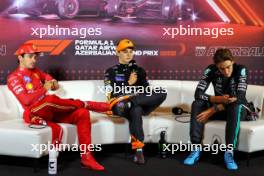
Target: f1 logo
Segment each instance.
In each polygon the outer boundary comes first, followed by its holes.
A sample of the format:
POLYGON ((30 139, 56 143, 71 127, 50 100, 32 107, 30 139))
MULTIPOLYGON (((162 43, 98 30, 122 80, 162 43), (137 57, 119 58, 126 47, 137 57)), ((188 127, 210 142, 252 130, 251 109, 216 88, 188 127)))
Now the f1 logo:
POLYGON ((57 55, 61 54, 72 41, 73 40, 28 40, 30 41, 26 41, 25 44, 27 43, 31 43, 37 46, 39 51, 42 52, 49 52, 51 56, 52 55, 57 55))

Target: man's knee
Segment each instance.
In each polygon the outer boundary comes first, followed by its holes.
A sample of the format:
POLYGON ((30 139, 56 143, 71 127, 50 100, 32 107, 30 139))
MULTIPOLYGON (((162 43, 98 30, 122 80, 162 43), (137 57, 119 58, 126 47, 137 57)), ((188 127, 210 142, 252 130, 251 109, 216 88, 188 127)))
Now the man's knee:
POLYGON ((226 110, 228 115, 232 115, 230 116, 236 118, 234 119, 238 118, 242 121, 247 120, 247 110, 246 110, 244 106, 243 108, 243 104, 236 102, 235 102, 225 105, 226 110))
POLYGON ((90 119, 90 114, 88 110, 84 108, 80 108, 75 111, 75 112, 79 120, 80 119, 90 119))
POLYGON ((167 92, 163 92, 165 93, 161 93, 159 94, 160 100, 161 102, 165 101, 165 100, 167 97, 167 92))
POLYGON ((156 97, 156 99, 160 100, 162 102, 166 99, 167 95, 167 92, 157 92, 157 93, 153 91, 152 95, 150 95, 156 97))
POLYGON ((196 120, 195 120, 197 115, 208 108, 209 106, 207 102, 202 100, 197 100, 193 101, 191 108, 191 118, 193 122, 193 119, 196 123, 196 120))
POLYGON ((59 98, 57 96, 53 95, 48 95, 45 97, 45 101, 51 103, 56 103, 56 100, 59 98))
POLYGON ((202 100, 194 100, 192 104, 192 109, 195 108, 199 107, 203 107, 207 105, 208 103, 206 101, 202 100))
POLYGON ((242 105, 242 104, 237 102, 233 102, 233 103, 226 104, 225 107, 228 108, 236 108, 242 105))
POLYGON ((112 108, 114 114, 119 116, 123 116, 124 117, 128 115, 133 105, 131 101, 129 100, 125 100, 118 102, 113 108, 113 110, 112 108))
POLYGON ((242 108, 242 104, 241 103, 233 102, 234 103, 226 104, 225 107, 226 111, 229 112, 237 112, 238 110, 239 109, 244 110, 244 108, 242 108))
POLYGON ((142 113, 142 107, 140 106, 134 106, 130 109, 135 113, 142 113))

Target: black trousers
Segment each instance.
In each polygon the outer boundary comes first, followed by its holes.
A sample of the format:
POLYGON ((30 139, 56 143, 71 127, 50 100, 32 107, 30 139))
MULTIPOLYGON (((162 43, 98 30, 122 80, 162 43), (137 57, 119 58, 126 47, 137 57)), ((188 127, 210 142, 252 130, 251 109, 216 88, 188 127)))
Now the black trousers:
POLYGON ((125 113, 121 113, 121 111, 118 111, 116 105, 113 109, 113 114, 121 116, 126 118, 129 120, 129 124, 130 134, 134 136, 136 138, 141 141, 145 141, 144 140, 143 121, 142 118, 143 115, 147 115, 154 110, 166 99, 167 93, 157 93, 153 92, 152 95, 143 95, 145 94, 139 95, 134 96, 128 101, 124 103, 131 103, 131 107, 127 108, 125 113))
MULTIPOLYGON (((215 113, 209 120, 226 120, 226 130, 225 135, 226 145, 231 144, 233 144, 234 149, 235 148, 237 144, 237 140, 240 127, 240 121, 246 120, 246 116, 247 114, 246 109, 239 104, 235 102, 224 106, 226 110, 215 113)), ((204 124, 197 121, 197 115, 207 109, 211 106, 208 102, 201 100, 195 100, 192 104, 191 116, 190 129, 190 134, 191 142, 194 144, 200 144, 202 141, 203 136, 204 124)))

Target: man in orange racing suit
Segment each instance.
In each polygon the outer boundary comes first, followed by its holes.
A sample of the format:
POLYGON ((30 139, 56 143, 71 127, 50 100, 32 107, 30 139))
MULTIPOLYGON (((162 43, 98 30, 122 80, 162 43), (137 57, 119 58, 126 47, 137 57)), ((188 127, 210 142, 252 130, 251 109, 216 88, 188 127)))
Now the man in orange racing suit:
POLYGON ((81 150, 85 150, 81 156, 81 165, 94 170, 104 170, 104 167, 98 163, 96 161, 92 155, 91 151, 88 150, 88 145, 91 144, 91 126, 89 110, 100 112, 108 112, 110 107, 108 103, 76 100, 72 99, 62 99, 55 95, 47 95, 48 90, 57 90, 59 87, 58 82, 49 75, 35 67, 39 50, 34 44, 23 44, 18 50, 16 54, 18 56, 19 64, 18 68, 8 76, 8 80, 7 81, 8 87, 16 97, 23 107, 24 111, 23 117, 25 122, 33 124, 42 124, 44 123, 51 127, 52 131, 52 144, 59 144, 61 141, 63 129, 56 123, 65 123, 76 124, 79 143, 82 147, 86 146, 86 148, 81 150))

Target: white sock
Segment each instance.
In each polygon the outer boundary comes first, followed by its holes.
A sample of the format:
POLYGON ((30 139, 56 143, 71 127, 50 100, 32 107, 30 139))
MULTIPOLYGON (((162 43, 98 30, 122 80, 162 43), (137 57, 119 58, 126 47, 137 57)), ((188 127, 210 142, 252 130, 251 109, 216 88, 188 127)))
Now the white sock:
POLYGON ((135 150, 137 151, 143 151, 143 149, 142 148, 138 148, 138 149, 135 150))
POLYGON ((233 155, 233 150, 226 150, 227 153, 232 153, 233 155))

